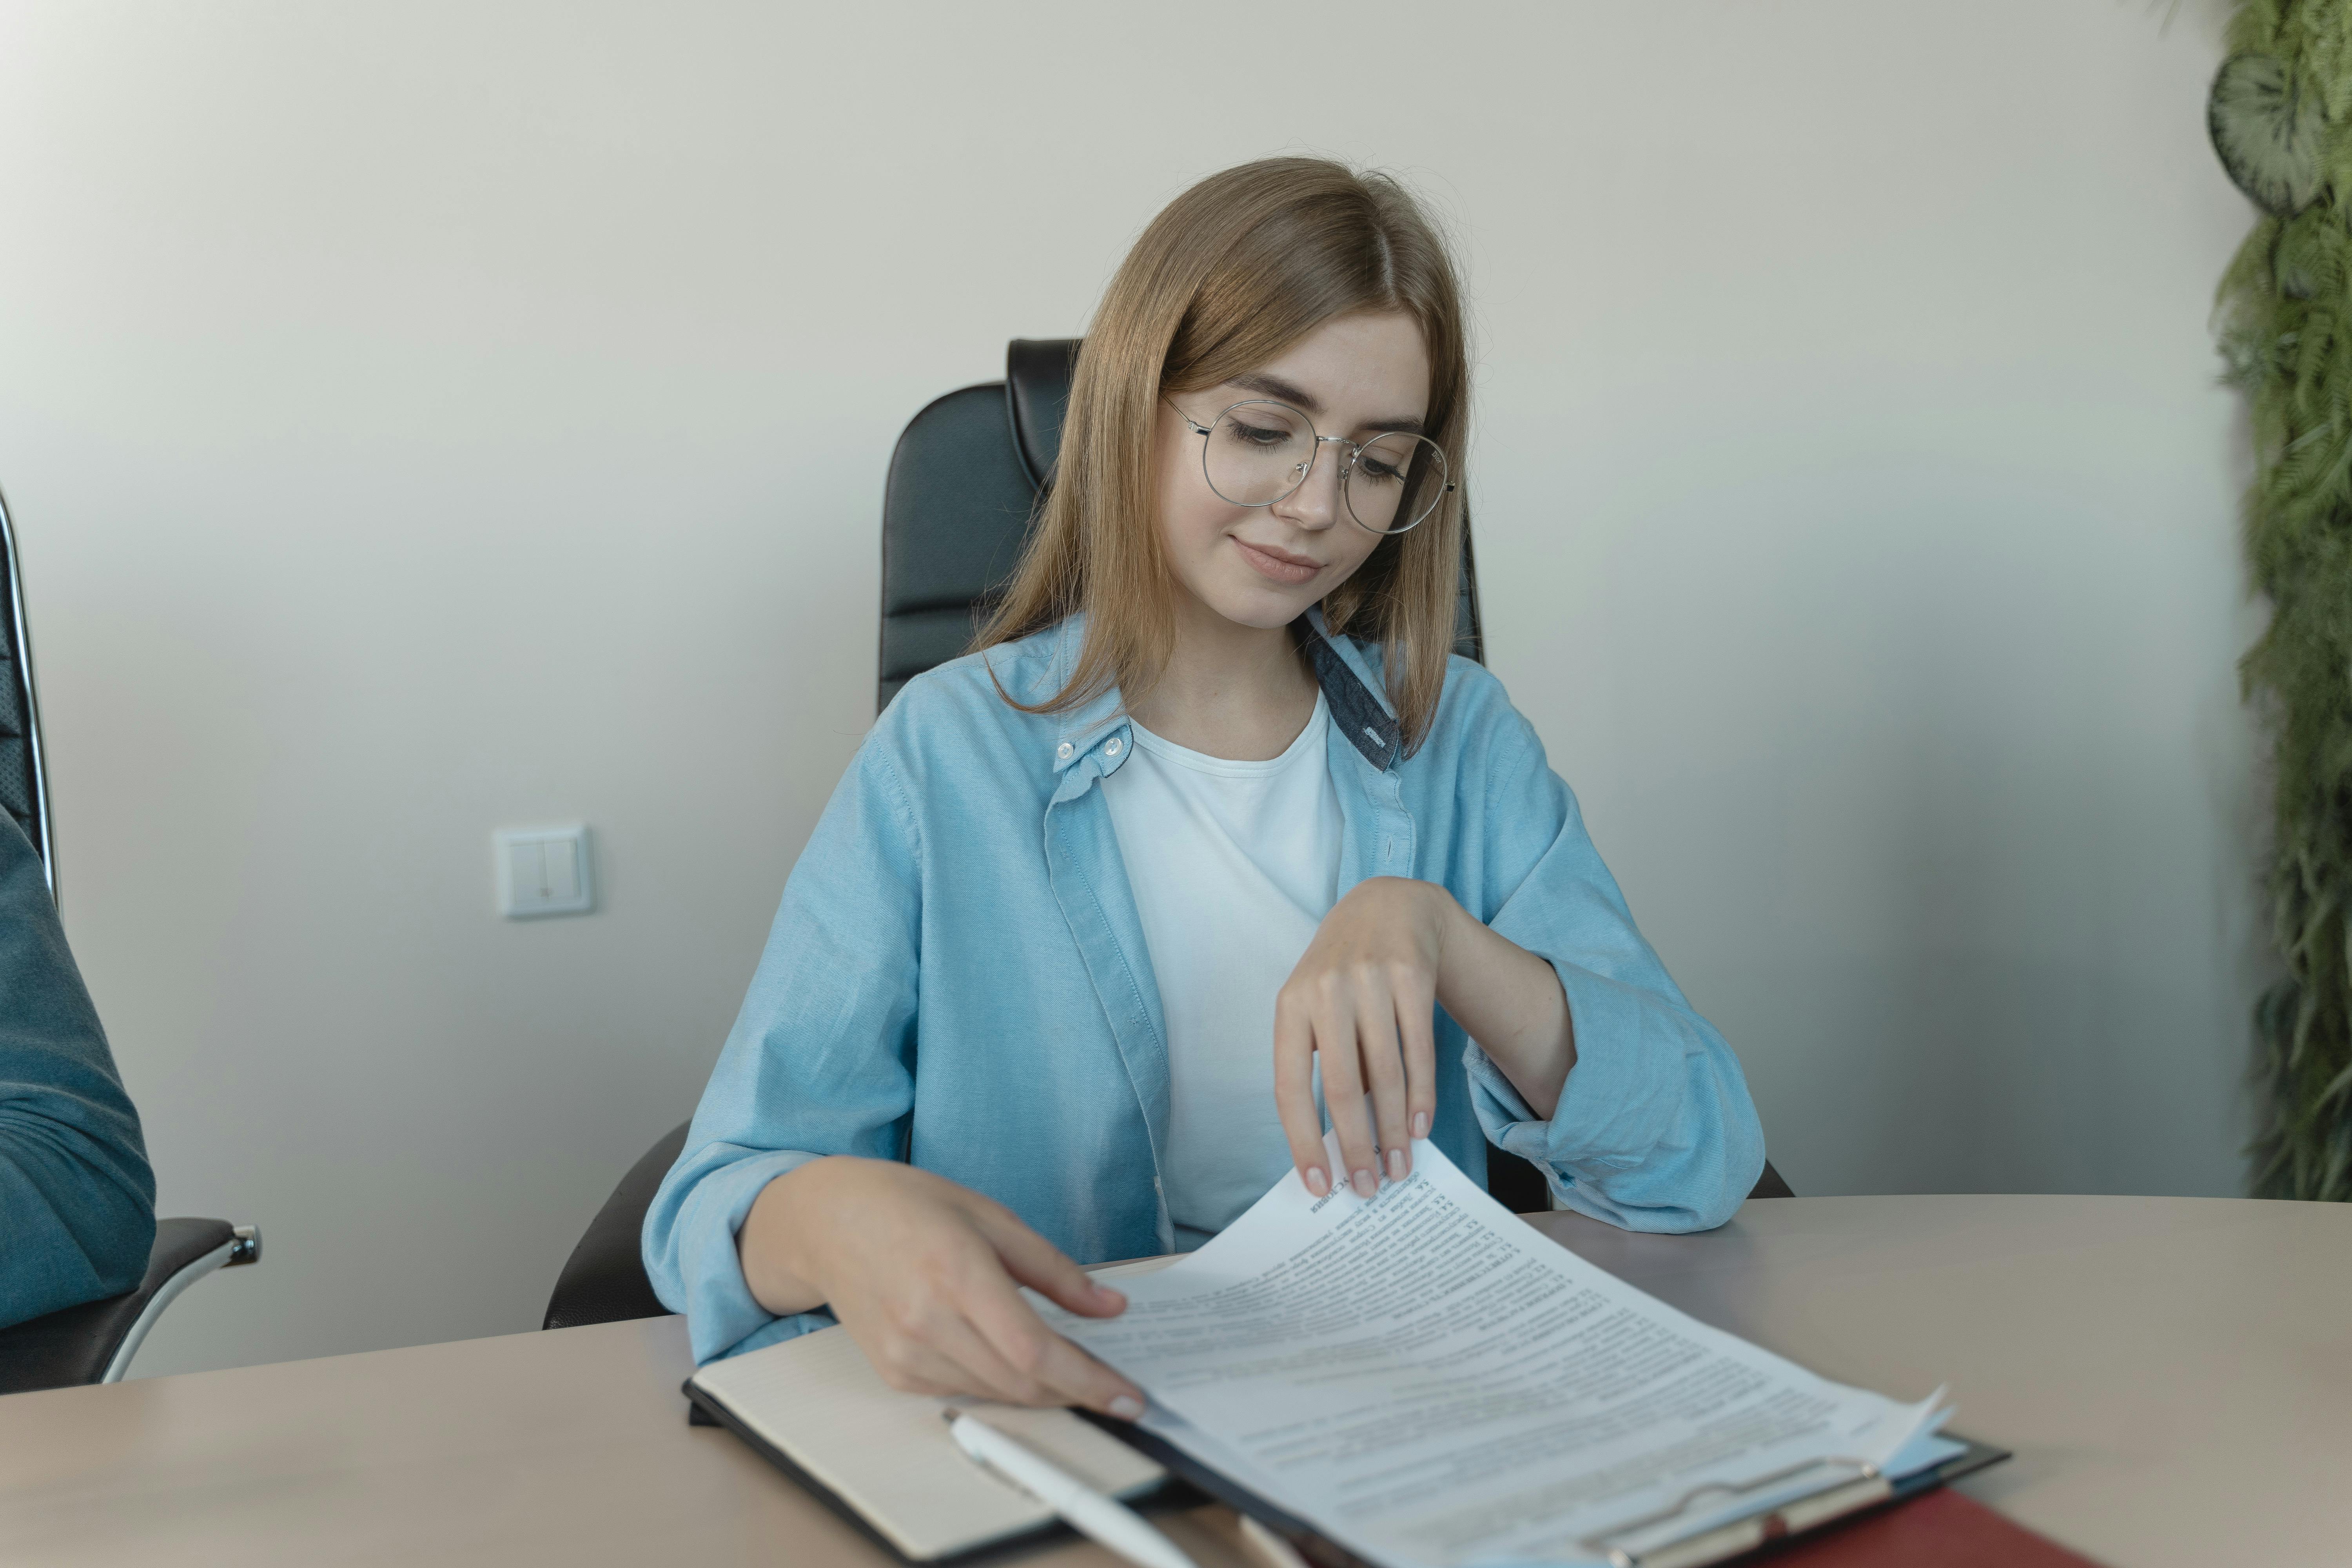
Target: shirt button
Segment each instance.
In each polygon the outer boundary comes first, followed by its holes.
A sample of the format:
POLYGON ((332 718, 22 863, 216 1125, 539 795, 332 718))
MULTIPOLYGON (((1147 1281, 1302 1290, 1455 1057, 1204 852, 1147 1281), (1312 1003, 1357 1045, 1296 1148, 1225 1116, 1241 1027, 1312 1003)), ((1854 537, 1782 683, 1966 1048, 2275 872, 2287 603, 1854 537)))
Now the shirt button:
POLYGON ((1069 759, 1074 753, 1074 745, 1066 740, 1060 743, 1056 749, 1056 755, 1059 759, 1066 760, 1069 759))
POLYGON ((1107 755, 1114 757, 1119 754, 1122 748, 1122 741, 1118 738, 1113 738, 1107 744, 1105 750, 1107 755))

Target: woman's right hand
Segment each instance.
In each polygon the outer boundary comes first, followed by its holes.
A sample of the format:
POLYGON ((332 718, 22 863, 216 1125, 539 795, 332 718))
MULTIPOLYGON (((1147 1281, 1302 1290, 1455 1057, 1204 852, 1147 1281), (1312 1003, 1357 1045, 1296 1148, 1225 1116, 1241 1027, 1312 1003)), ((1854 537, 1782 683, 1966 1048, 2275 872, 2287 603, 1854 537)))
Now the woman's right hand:
POLYGON ((739 1256, 753 1297, 779 1316, 828 1305, 888 1384, 903 1391, 939 1395, 965 1394, 1030 1405, 1082 1405, 1130 1421, 1143 1414, 1144 1399, 1132 1384, 1045 1325, 1016 1288, 1026 1284, 1075 1313, 1112 1317, 1127 1306, 1123 1294, 1094 1283, 1081 1268, 1000 1204, 935 1174, 896 1162, 835 1155, 814 1160, 768 1184, 737 1235, 739 1256))

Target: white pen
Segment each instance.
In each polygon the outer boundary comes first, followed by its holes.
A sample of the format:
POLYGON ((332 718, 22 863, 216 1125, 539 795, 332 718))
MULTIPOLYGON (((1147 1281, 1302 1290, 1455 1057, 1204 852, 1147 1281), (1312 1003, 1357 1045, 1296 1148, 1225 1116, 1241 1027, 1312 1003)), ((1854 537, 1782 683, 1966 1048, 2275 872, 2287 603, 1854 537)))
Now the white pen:
POLYGON ((1086 1485, 1017 1440, 976 1417, 951 1408, 944 1412, 955 1440, 967 1455, 1043 1502, 1077 1531, 1141 1568, 1197 1568, 1197 1564, 1164 1535, 1120 1502, 1086 1485))

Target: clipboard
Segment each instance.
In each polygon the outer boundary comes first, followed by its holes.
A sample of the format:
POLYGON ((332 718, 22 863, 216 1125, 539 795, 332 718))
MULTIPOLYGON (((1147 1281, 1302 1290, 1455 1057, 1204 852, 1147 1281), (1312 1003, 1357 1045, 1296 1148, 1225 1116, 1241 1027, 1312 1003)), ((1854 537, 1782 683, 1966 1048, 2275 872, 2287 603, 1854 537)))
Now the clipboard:
MULTIPOLYGON (((1860 1463, 1791 1499, 1780 1483, 1796 1478, 1786 1474, 1762 1477, 1737 1490, 1766 1494, 1757 1507, 1722 1519, 1721 1487, 1693 1494, 1668 1510, 1616 1527, 1610 1541, 1586 1543, 1617 1568, 1706 1568, 1827 1525, 1890 1507, 2011 1458, 2010 1451, 1952 1433, 1948 1439, 1964 1445, 1963 1452, 1900 1478, 1888 1478, 1860 1463), (1672 1528, 1678 1515, 1700 1520, 1684 1531, 1672 1528)), ((1081 1409, 1073 1412, 1160 1463, 1171 1474, 1269 1531, 1316 1568, 1383 1568, 1369 1562, 1166 1439, 1135 1426, 1081 1409)))

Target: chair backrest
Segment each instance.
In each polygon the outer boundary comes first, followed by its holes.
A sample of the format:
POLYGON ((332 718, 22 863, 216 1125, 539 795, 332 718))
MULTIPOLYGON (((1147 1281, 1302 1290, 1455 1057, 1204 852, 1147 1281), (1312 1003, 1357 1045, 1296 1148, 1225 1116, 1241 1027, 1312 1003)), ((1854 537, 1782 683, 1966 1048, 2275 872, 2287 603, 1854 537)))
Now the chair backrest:
POLYGON ((16 538, 4 498, 0 497, 0 805, 16 823, 39 855, 54 897, 56 879, 47 795, 16 538))
MULTIPOLYGON (((1006 378, 949 393, 922 409, 906 427, 891 458, 884 498, 877 710, 916 675, 961 654, 971 639, 980 618, 1010 577, 1055 466, 1079 340, 1014 340, 1009 344, 1006 378)), ((1456 651, 1483 661, 1480 614, 1465 510, 1456 651)))

